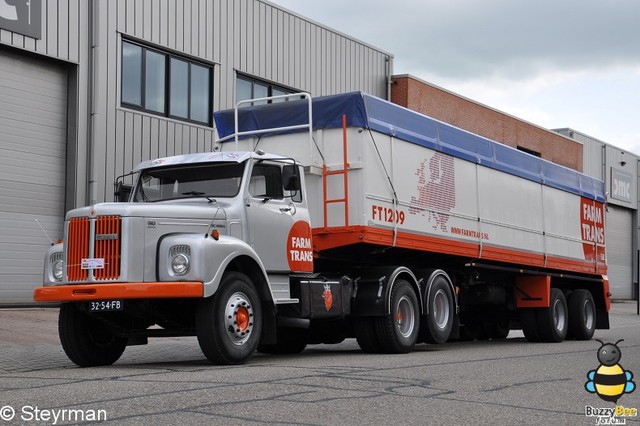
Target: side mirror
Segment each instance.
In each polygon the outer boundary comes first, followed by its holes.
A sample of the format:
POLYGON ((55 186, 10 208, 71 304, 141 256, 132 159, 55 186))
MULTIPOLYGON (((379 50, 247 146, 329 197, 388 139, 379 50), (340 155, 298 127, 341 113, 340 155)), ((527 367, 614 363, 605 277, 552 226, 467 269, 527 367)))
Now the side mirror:
POLYGON ((297 165, 285 165, 283 168, 283 175, 284 189, 288 191, 298 191, 301 189, 301 185, 299 173, 299 169, 297 165))
POLYGON ((132 185, 125 185, 121 180, 117 180, 114 185, 114 198, 115 202, 125 202, 129 200, 132 189, 132 185))

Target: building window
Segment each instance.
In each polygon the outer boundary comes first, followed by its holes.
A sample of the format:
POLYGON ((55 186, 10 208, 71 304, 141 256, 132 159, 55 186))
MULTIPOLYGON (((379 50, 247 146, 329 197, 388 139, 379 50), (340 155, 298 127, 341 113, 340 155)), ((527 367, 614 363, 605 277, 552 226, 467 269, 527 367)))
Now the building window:
MULTIPOLYGON (((253 99, 296 93, 300 91, 280 86, 244 75, 238 75, 236 79, 236 102, 253 99)), ((269 102, 281 102, 286 101, 286 99, 280 99, 269 102)), ((247 104, 242 105, 247 106, 258 104, 260 103, 247 104)))
POLYGON ((211 126, 211 92, 213 71, 212 67, 175 55, 128 41, 123 41, 122 58, 122 85, 121 102, 123 106, 178 119, 211 126))

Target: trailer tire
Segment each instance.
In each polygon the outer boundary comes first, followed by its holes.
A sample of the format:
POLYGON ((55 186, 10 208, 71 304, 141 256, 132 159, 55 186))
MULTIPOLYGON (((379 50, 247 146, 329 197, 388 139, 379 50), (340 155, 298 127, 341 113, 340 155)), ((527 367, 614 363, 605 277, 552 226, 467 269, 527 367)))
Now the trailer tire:
POLYGON ((272 344, 266 344, 258 345, 257 350, 259 352, 269 354, 297 354, 303 351, 307 345, 307 340, 305 330, 290 328, 278 327, 277 332, 276 343, 272 344))
POLYGON ((362 351, 366 353, 381 353, 382 349, 377 336, 374 319, 376 318, 370 317, 357 317, 353 319, 352 325, 356 340, 362 351))
POLYGON ((562 342, 566 337, 568 329, 568 310, 566 300, 562 291, 556 288, 552 288, 550 294, 550 300, 549 307, 538 309, 538 328, 540 336, 544 342, 562 342))
POLYGON ((427 302, 428 314, 423 317, 422 338, 425 342, 435 344, 441 344, 447 341, 452 332, 455 312, 455 305, 453 295, 448 280, 443 276, 439 275, 434 280, 427 292, 427 302))
POLYGON ((520 319, 522 327, 522 330, 527 341, 532 342, 541 342, 542 340, 539 332, 538 323, 537 308, 526 308, 520 310, 520 319))
POLYGON ((126 347, 127 340, 114 334, 99 320, 77 309, 76 305, 72 303, 65 303, 60 306, 58 326, 60 340, 64 351, 70 360, 81 367, 90 367, 111 365, 120 358, 126 347))
POLYGON ((569 322, 568 327, 567 338, 579 340, 591 340, 595 332, 596 316, 596 311, 593 297, 590 291, 584 289, 580 289, 573 292, 570 296, 568 302, 568 316, 569 322))
POLYGON ((260 300, 256 290, 247 276, 238 272, 227 272, 223 277, 218 291, 211 297, 201 300, 196 312, 196 333, 201 350, 210 362, 221 365, 238 364, 245 363, 255 351, 259 343, 262 329, 262 313, 260 300))
POLYGON ((387 315, 376 318, 375 327, 382 352, 387 353, 407 353, 413 350, 418 338, 420 321, 420 313, 418 301, 415 291, 409 282, 403 279, 398 279, 393 285, 390 296, 390 300, 391 312, 387 315))

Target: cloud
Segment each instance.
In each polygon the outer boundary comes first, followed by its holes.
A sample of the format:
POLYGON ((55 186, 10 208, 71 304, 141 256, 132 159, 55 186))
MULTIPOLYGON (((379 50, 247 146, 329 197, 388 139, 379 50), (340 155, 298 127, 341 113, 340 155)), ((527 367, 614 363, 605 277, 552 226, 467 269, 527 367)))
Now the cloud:
POLYGON ((550 69, 567 70, 598 68, 631 63, 640 63, 640 50, 637 43, 640 38, 640 1, 624 0, 547 0, 527 1, 505 0, 402 0, 395 2, 376 0, 361 1, 315 0, 276 0, 277 3, 320 22, 330 22, 335 29, 389 51, 396 56, 396 72, 415 74, 417 69, 424 69, 433 74, 459 79, 496 75, 508 78, 528 78, 550 69))
POLYGON ((569 127, 640 154, 640 130, 637 124, 640 113, 640 47, 640 0, 399 0, 394 2, 379 0, 271 0, 301 15, 393 54, 395 74, 410 74, 491 107, 547 128, 569 127))

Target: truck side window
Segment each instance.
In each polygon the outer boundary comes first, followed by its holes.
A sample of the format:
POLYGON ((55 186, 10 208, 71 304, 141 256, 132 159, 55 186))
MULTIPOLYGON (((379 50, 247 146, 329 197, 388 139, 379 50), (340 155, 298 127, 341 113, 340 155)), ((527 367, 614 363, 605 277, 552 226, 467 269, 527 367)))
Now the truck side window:
POLYGON ((283 190, 281 167, 277 165, 261 164, 256 164, 253 168, 251 178, 249 184, 249 192, 252 197, 259 198, 281 199, 284 197, 283 190))

